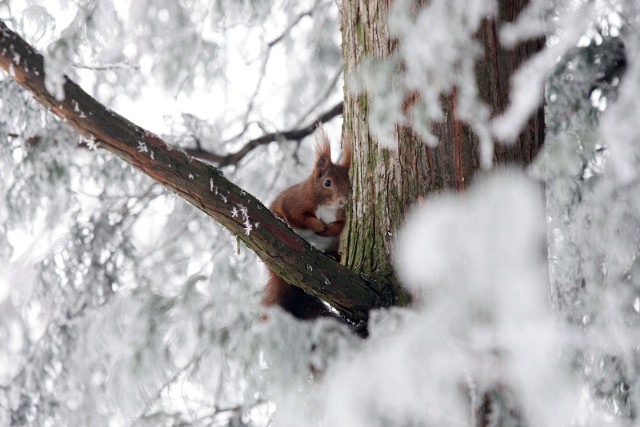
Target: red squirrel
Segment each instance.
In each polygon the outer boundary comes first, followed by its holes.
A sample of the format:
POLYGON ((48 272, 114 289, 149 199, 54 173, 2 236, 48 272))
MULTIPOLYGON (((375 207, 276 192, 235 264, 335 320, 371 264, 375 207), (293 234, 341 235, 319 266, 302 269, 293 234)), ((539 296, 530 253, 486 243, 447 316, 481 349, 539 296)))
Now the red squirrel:
MULTIPOLYGON (((334 164, 331 159, 331 150, 328 138, 322 127, 319 127, 316 148, 316 159, 313 171, 306 180, 290 187, 283 191, 270 206, 270 210, 313 246, 339 260, 339 238, 345 223, 345 211, 350 192, 349 168, 351 163, 351 146, 345 143, 342 160, 339 164, 334 164)), ((323 316, 334 316, 324 303, 317 298, 308 294, 299 287, 290 285, 269 269, 270 278, 267 284, 264 300, 266 306, 278 305, 298 319, 311 319, 323 316)))

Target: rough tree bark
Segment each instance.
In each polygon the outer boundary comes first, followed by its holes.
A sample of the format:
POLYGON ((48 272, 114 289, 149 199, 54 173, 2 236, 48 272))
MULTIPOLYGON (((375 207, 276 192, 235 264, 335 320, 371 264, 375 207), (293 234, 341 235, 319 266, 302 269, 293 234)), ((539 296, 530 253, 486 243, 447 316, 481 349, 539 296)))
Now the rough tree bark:
POLYGON ((371 308, 388 306, 392 302, 377 292, 369 280, 353 272, 313 248, 273 215, 260 201, 223 177, 220 170, 169 146, 157 136, 134 124, 103 106, 68 78, 64 84, 64 99, 56 99, 46 87, 43 57, 0 20, 0 66, 21 85, 32 93, 36 100, 76 129, 81 135, 98 143, 100 148, 106 149, 172 190, 217 221, 239 238, 263 260, 265 264, 284 279, 325 300, 353 321, 365 321, 371 308))
MULTIPOLYGON (((343 138, 353 142, 354 158, 352 169, 353 202, 347 226, 343 235, 344 263, 349 268, 369 275, 389 278, 388 287, 379 291, 392 294, 395 302, 402 303, 406 297, 395 282, 391 260, 397 230, 411 206, 420 198, 428 194, 448 189, 462 190, 468 186, 479 169, 479 155, 478 138, 456 115, 456 91, 443 98, 446 121, 434 124, 433 131, 440 141, 436 148, 427 147, 409 128, 397 127, 396 134, 399 149, 397 153, 381 148, 369 132, 367 116, 371 100, 366 93, 355 95, 349 90, 348 82, 365 57, 386 58, 393 51, 397 42, 390 37, 386 21, 391 0, 354 0, 342 2, 343 54, 345 64, 344 119, 343 138)), ((494 115, 502 111, 508 103, 509 81, 514 71, 543 45, 541 40, 523 44, 507 51, 498 45, 497 30, 501 23, 513 21, 526 4, 527 0, 499 0, 499 16, 484 21, 477 35, 484 48, 484 56, 477 62, 476 73, 482 98, 490 107, 494 115)), ((495 165, 513 164, 524 166, 531 162, 543 143, 544 121, 542 106, 533 116, 519 137, 510 145, 496 145, 493 161, 495 165)), ((426 4, 426 0, 416 1, 416 8, 426 4)))
MULTIPOLYGON (((440 141, 435 149, 424 144, 409 128, 397 127, 396 132, 398 151, 394 152, 379 147, 377 142, 369 133, 367 114, 369 110, 370 100, 366 93, 355 95, 345 86, 343 138, 351 141, 354 149, 351 173, 353 192, 353 200, 343 238, 344 263, 351 269, 388 280, 378 282, 380 293, 390 295, 395 303, 402 304, 407 298, 394 277, 392 258, 396 232, 412 204, 428 194, 448 189, 463 190, 469 185, 479 170, 479 141, 470 128, 460 121, 457 114, 455 89, 441 100, 447 121, 433 125, 433 131, 440 141)), ((477 35, 484 49, 484 55, 476 64, 476 74, 482 99, 489 105, 494 116, 503 111, 508 103, 509 81, 512 74, 520 65, 542 47, 542 39, 523 44, 507 51, 498 45, 497 29, 501 23, 512 21, 527 4, 527 0, 498 0, 499 14, 493 19, 485 19, 477 35)), ((362 60, 368 56, 384 59, 392 53, 397 42, 391 38, 385 20, 392 2, 388 0, 355 0, 343 2, 342 14, 343 42, 343 55, 345 62, 345 81, 349 82, 362 60)), ((493 161, 496 165, 514 164, 525 167, 532 161, 544 142, 544 117, 541 99, 541 106, 515 141, 508 145, 495 145, 493 161)), ((498 385, 493 389, 469 391, 470 395, 480 393, 469 400, 481 402, 472 410, 474 424, 480 427, 489 426, 495 401, 508 392, 498 385)), ((428 0, 416 0, 416 8, 426 4, 428 0)))

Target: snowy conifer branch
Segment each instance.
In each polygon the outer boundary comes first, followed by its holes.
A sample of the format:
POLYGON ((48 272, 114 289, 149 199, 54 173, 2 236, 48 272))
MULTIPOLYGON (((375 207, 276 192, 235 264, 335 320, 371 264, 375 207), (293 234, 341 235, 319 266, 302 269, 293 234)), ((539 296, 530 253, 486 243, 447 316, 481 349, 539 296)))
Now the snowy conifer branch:
MULTIPOLYGON (((219 170, 167 145, 162 139, 103 106, 68 78, 64 77, 62 90, 63 98, 58 100, 45 83, 44 59, 24 40, 0 21, 0 67, 31 93, 44 106, 75 128, 80 134, 134 166, 153 179, 161 183, 213 218, 241 240, 260 257, 267 266, 288 281, 325 300, 353 320, 364 320, 371 308, 392 305, 394 296, 380 289, 376 291, 372 283, 313 248, 278 219, 256 198, 224 178, 219 170)), ((285 135, 291 139, 296 139, 296 135, 285 135)), ((250 151, 253 146, 246 146, 246 152, 250 151)), ((300 136, 310 129, 302 129, 300 136)), ((271 137, 263 137, 257 144, 271 137)))

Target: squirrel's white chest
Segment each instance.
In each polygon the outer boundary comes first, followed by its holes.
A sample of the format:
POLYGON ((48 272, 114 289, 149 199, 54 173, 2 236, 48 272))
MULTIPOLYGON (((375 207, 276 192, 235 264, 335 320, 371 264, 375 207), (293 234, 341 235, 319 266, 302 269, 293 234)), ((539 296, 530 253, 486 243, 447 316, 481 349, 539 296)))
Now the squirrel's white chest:
POLYGON ((319 205, 314 215, 320 220, 326 224, 328 224, 336 221, 339 206, 323 205, 319 205))
MULTIPOLYGON (((336 236, 321 236, 317 234, 312 230, 306 229, 293 228, 294 231, 317 249, 324 252, 329 250, 333 251, 337 250, 338 240, 336 236)), ((339 207, 335 207, 327 205, 320 205, 315 212, 315 216, 324 223, 328 224, 336 221, 338 211, 339 207)))

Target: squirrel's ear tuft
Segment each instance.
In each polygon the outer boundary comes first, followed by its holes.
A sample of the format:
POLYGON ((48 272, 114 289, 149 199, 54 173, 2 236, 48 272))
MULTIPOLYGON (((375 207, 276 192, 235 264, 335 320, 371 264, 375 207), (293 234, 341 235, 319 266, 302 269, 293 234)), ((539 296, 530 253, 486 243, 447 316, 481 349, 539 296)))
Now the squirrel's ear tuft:
POLYGON ((344 167, 349 168, 351 164, 352 158, 352 149, 351 144, 348 140, 343 140, 343 150, 341 162, 340 164, 344 167))
POLYGON ((316 143, 315 147, 316 155, 316 162, 315 166, 316 172, 316 177, 320 177, 324 172, 332 164, 331 157, 331 149, 329 140, 322 126, 323 125, 319 125, 317 131, 316 143))

